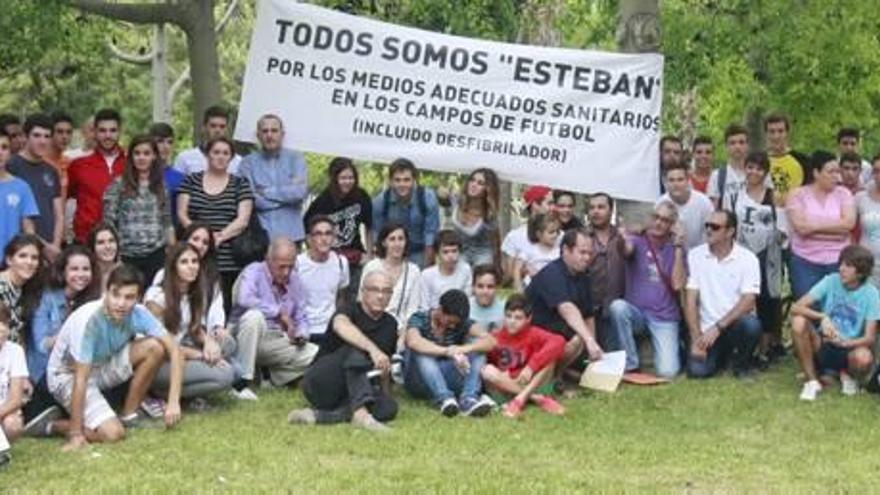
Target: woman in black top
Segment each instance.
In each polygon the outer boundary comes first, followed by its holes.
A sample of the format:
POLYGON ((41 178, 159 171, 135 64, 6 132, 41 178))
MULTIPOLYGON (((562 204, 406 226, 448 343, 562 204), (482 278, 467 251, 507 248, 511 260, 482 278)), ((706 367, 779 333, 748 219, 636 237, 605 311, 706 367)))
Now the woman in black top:
POLYGON ((327 187, 311 204, 306 213, 304 221, 307 226, 314 215, 327 215, 336 226, 337 238, 333 247, 338 253, 348 259, 350 270, 350 282, 344 296, 346 304, 355 300, 360 282, 362 267, 369 259, 373 252, 371 231, 372 225, 372 204, 369 195, 359 185, 358 173, 351 159, 337 156, 330 163, 328 171, 329 183, 327 187), (364 225, 364 236, 362 241, 360 225, 364 225))
POLYGON ((205 171, 188 175, 181 184, 177 201, 178 217, 181 225, 185 228, 195 221, 203 222, 211 227, 217 254, 217 268, 219 272, 224 299, 224 308, 228 313, 232 305, 232 288, 236 278, 243 267, 233 257, 232 241, 246 229, 253 210, 253 196, 251 188, 247 180, 230 174, 227 169, 234 153, 232 142, 224 136, 210 141, 207 146, 208 166, 205 171))

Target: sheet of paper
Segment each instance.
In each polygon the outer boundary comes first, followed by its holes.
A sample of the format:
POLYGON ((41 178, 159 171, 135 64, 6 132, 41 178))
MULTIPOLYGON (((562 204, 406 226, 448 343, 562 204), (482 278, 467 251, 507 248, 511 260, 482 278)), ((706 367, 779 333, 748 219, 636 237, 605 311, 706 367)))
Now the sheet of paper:
POLYGON ((624 351, 616 351, 614 352, 605 353, 600 361, 590 363, 581 378, 580 383, 582 387, 603 391, 612 392, 617 389, 624 373, 626 356, 624 351))

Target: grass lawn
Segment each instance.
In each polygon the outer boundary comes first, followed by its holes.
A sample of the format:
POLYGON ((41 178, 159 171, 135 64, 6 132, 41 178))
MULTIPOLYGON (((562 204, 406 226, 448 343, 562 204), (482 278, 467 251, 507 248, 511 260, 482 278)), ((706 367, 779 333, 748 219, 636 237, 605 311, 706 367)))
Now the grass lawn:
POLYGON ((438 492, 495 493, 650 492, 872 492, 880 479, 880 461, 875 450, 880 433, 877 396, 862 394, 854 398, 843 398, 838 389, 828 390, 812 405, 798 402, 800 387, 792 358, 782 366, 762 375, 752 384, 740 383, 728 375, 707 381, 682 380, 674 384, 653 388, 626 386, 615 394, 587 394, 567 402, 568 414, 563 418, 551 417, 531 407, 520 422, 495 415, 485 419, 444 418, 425 404, 405 400, 391 435, 379 436, 343 425, 328 427, 302 427, 286 425, 287 410, 305 405, 300 393, 287 390, 263 391, 259 402, 246 404, 224 401, 208 413, 188 416, 176 431, 137 430, 122 444, 93 446, 73 454, 60 453, 61 440, 23 440, 13 447, 14 462, 0 476, 0 490, 16 492, 174 492, 415 493, 438 492))

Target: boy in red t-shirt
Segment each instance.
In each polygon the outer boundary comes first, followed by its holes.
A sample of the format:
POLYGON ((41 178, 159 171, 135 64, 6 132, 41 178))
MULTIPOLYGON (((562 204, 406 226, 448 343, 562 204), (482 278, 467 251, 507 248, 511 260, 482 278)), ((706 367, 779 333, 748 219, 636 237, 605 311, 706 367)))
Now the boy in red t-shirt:
POLYGON ((532 401, 548 413, 561 416, 565 411, 564 407, 551 397, 534 392, 552 378, 556 363, 564 356, 565 341, 563 337, 549 332, 531 324, 531 307, 526 297, 521 294, 514 294, 508 300, 505 306, 505 323, 503 328, 494 334, 497 344, 488 355, 488 364, 483 368, 482 377, 486 385, 502 393, 515 396, 504 407, 503 412, 506 417, 518 418, 528 402, 532 401))

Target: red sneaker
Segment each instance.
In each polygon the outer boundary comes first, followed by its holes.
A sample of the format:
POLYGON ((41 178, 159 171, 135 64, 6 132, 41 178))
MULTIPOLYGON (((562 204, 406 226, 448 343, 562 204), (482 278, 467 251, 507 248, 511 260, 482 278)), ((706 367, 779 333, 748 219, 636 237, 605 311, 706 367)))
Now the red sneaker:
POLYGON ((518 399, 514 399, 505 404, 503 411, 503 415, 510 418, 515 419, 520 417, 525 406, 525 402, 518 399))
POLYGON ((548 413, 561 416, 565 414, 565 407, 550 396, 542 395, 533 395, 532 398, 537 405, 543 410, 548 413))

